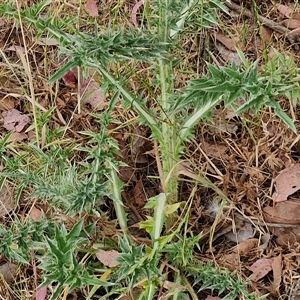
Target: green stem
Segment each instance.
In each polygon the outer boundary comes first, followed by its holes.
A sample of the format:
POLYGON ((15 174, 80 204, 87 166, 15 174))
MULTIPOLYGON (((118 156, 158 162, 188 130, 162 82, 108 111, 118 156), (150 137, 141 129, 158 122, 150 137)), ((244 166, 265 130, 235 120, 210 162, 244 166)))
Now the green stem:
MULTIPOLYGON (((164 204, 171 205, 178 201, 178 169, 179 153, 177 145, 178 137, 177 139, 176 117, 175 113, 171 110, 171 95, 173 95, 174 91, 173 68, 171 59, 158 59, 158 67, 161 96, 158 101, 161 108, 161 113, 160 118, 162 122, 157 124, 159 128, 157 138, 160 145, 162 172, 161 184, 162 194, 166 201, 164 202, 159 198, 159 205, 166 205, 164 204)), ((169 16, 169 10, 170 0, 159 0, 158 3, 159 7, 158 26, 158 34, 162 42, 166 44, 170 43, 170 38, 171 30, 169 16)), ((174 225, 175 219, 174 215, 170 215, 165 222, 167 231, 174 225)), ((158 247, 159 244, 155 237, 154 250, 158 247)))
POLYGON ((122 187, 122 183, 117 174, 115 170, 112 167, 111 172, 111 185, 112 193, 114 198, 113 201, 115 210, 119 224, 120 228, 125 232, 123 233, 128 233, 127 220, 127 215, 124 208, 122 201, 121 193, 122 187))
MULTIPOLYGON (((110 82, 114 84, 118 90, 126 100, 130 102, 136 110, 140 116, 143 116, 147 122, 147 123, 151 128, 156 126, 157 122, 155 120, 137 101, 128 90, 123 87, 118 81, 103 68, 100 66, 98 66, 98 69, 101 74, 110 82)), ((94 65, 93 60, 91 63, 91 67, 94 65)))
MULTIPOLYGON (((170 204, 176 203, 178 198, 178 176, 177 167, 179 159, 179 153, 176 149, 177 133, 175 115, 171 110, 170 95, 173 94, 174 87, 172 60, 167 61, 163 59, 159 59, 159 73, 161 94, 160 101, 160 105, 162 109, 162 114, 161 119, 163 120, 161 124, 161 132, 162 134, 159 138, 163 172, 162 185, 163 192, 167 195, 167 203, 170 204)), ((163 42, 168 43, 170 38, 170 28, 168 12, 169 0, 160 0, 159 3, 160 7, 159 14, 158 32, 163 42)), ((167 227, 170 227, 171 223, 168 219, 167 222, 167 227)))
POLYGON ((154 299, 154 296, 157 290, 157 288, 156 284, 155 284, 152 282, 151 281, 148 287, 147 286, 146 294, 146 298, 147 300, 151 300, 154 299))

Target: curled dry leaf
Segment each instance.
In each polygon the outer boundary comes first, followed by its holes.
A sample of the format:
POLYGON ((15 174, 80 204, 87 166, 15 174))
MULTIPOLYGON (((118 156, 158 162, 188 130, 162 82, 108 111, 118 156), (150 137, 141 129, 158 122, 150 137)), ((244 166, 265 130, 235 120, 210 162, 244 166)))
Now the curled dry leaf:
POLYGON ((274 202, 278 202, 285 201, 287 200, 288 196, 294 193, 300 189, 300 163, 299 163, 292 165, 284 170, 276 177, 275 182, 277 190, 278 191, 273 194, 272 198, 274 202))
POLYGON ((278 291, 281 283, 282 277, 282 256, 281 254, 279 255, 273 259, 272 267, 273 271, 273 289, 274 291, 278 291))
POLYGON ((138 27, 137 16, 137 12, 142 5, 144 4, 144 0, 141 0, 137 2, 134 6, 132 10, 131 16, 131 20, 134 25, 134 26, 138 27))
POLYGON ((271 237, 272 236, 268 233, 264 234, 261 238, 261 245, 257 248, 264 250, 268 247, 271 237))
POLYGON ((118 265, 120 264, 116 260, 119 255, 119 254, 117 251, 113 250, 107 251, 103 250, 99 250, 96 254, 97 257, 102 264, 109 267, 114 267, 118 265))
POLYGON ((66 86, 70 88, 75 88, 76 86, 77 80, 75 75, 73 71, 68 71, 62 78, 63 81, 66 86))
POLYGON ((27 115, 23 114, 19 111, 16 109, 12 109, 7 111, 2 112, 2 116, 4 117, 4 122, 3 127, 8 130, 13 130, 17 132, 21 132, 24 128, 26 125, 30 123, 30 119, 27 115))

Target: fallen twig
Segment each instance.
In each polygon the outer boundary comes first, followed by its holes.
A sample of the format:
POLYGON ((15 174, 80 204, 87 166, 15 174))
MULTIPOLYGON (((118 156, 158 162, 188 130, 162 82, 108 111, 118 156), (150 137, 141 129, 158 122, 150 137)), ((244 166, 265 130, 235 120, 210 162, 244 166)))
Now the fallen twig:
MULTIPOLYGON (((275 31, 285 35, 285 36, 289 41, 292 44, 297 48, 300 46, 296 45, 294 45, 298 42, 300 42, 300 38, 299 34, 294 34, 292 31, 285 27, 267 18, 260 15, 258 15, 258 18, 261 23, 266 26, 274 30, 275 31)), ((240 6, 232 2, 228 1, 227 1, 225 2, 224 2, 227 7, 240 13, 248 17, 253 17, 253 13, 248 9, 240 6)))

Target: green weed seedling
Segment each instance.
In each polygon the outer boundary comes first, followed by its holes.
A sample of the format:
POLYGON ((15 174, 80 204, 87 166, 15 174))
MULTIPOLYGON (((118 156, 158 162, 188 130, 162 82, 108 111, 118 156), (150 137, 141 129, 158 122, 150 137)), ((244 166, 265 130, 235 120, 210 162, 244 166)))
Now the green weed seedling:
POLYGON ((83 245, 88 244, 88 239, 83 233, 83 220, 81 220, 68 232, 63 224, 59 229, 56 225, 54 238, 47 238, 47 253, 42 257, 40 267, 44 272, 44 280, 41 286, 48 286, 52 284, 56 284, 54 290, 50 298, 52 300, 57 299, 64 287, 68 287, 69 291, 72 291, 77 288, 87 285, 92 285, 109 286, 114 285, 96 278, 91 274, 89 274, 85 266, 77 261, 77 253, 83 245))
POLYGON ((1 238, 0 245, 0 251, 6 258, 10 260, 14 260, 21 263, 28 264, 31 259, 30 254, 32 249, 38 252, 44 252, 45 244, 45 236, 49 234, 51 236, 54 232, 54 225, 50 222, 44 219, 39 222, 33 222, 32 220, 28 219, 25 224, 21 224, 19 220, 14 221, 9 228, 7 228, 1 224, 0 228, 0 234, 1 238))

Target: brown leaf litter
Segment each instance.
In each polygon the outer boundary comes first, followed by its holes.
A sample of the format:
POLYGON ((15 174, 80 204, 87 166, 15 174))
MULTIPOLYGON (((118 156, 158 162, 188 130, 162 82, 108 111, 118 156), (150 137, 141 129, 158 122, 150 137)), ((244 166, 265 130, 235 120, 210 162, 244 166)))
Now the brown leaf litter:
MULTIPOLYGON (((187 144, 182 159, 188 163, 181 170, 179 195, 180 201, 192 201, 188 230, 195 234, 210 231, 216 215, 220 216, 213 241, 213 248, 209 249, 206 236, 200 240, 202 251, 193 253, 204 262, 215 261, 218 266, 237 271, 244 278, 253 275, 250 289, 262 294, 269 293, 268 299, 287 299, 288 295, 296 295, 298 278, 300 233, 298 227, 300 221, 297 215, 299 198, 299 140, 276 118, 271 110, 261 111, 257 117, 250 112, 243 115, 242 121, 228 108, 218 108, 212 116, 212 122, 201 123, 196 129, 193 141, 187 144), (229 199, 223 209, 218 204, 219 196, 217 188, 229 199), (215 203, 214 212, 208 210, 210 203, 215 203), (198 183, 195 187, 195 179, 203 178, 198 183), (215 185, 214 190, 205 178, 215 185)), ((295 51, 300 35, 298 31, 297 14, 292 3, 273 5, 269 2, 257 1, 260 15, 255 15, 263 26, 259 28, 253 14, 251 1, 239 1, 240 5, 228 1, 229 14, 222 18, 224 24, 209 30, 206 36, 211 46, 209 53, 204 46, 200 49, 197 41, 193 41, 188 57, 190 64, 184 66, 188 71, 201 73, 203 66, 198 66, 207 57, 220 67, 230 61, 239 64, 236 46, 241 48, 250 60, 266 59, 272 55, 270 50, 266 58, 262 55, 266 44, 294 56, 299 65, 299 54, 295 51)), ((101 82, 90 73, 86 80, 75 76, 77 72, 72 71, 70 83, 62 79, 57 85, 49 86, 44 84, 63 62, 56 59, 57 41, 34 41, 33 36, 27 40, 32 72, 39 75, 31 80, 39 99, 39 108, 44 111, 56 105, 55 113, 49 124, 54 129, 69 124, 65 136, 75 143, 85 143, 77 132, 81 130, 100 131, 100 126, 88 113, 100 112, 106 108, 110 95, 101 90, 101 82), (78 103, 83 109, 78 113, 78 103)), ((120 122, 120 126, 113 125, 108 129, 119 145, 123 163, 127 165, 120 169, 119 176, 127 184, 122 195, 134 225, 152 213, 142 208, 146 200, 160 191, 157 167, 149 129, 139 125, 134 112, 117 107, 113 114, 120 122)), ((5 32, 0 31, 1 48, 12 63, 20 65, 13 75, 8 68, 4 70, 5 78, 0 78, 0 108, 4 126, 2 135, 12 130, 22 134, 30 124, 28 108, 29 102, 20 86, 27 87, 28 81, 21 60, 24 54, 24 44, 18 31, 9 27, 5 32), (7 112, 13 110, 18 111, 18 117, 7 116, 7 112)), ((0 217, 4 217, 16 209, 9 186, 2 189, 0 217)), ((103 238, 116 238, 116 221, 99 218, 96 225, 103 238)), ((140 64, 138 72, 131 77, 130 87, 138 94, 145 95, 146 91, 139 85, 141 73, 146 79, 149 74, 146 64, 140 64)), ((100 19, 106 15, 110 16, 110 10, 99 9, 96 1, 88 1, 84 7, 87 17, 100 19)), ((25 214, 37 222, 43 212, 38 206, 30 204, 31 210, 27 209, 25 214)), ((144 231, 130 231, 136 243, 146 244, 150 241, 144 231)), ((109 260, 114 254, 105 252, 98 255, 107 267, 114 267, 109 260)), ((136 12, 127 3, 122 9, 132 16, 140 12, 141 8, 135 5, 136 12)), ((184 84, 187 75, 178 73, 175 77, 179 86, 184 84)), ((288 113, 291 106, 286 99, 277 99, 288 113)), ((113 209, 107 208, 107 216, 114 218, 113 209)), ((200 294, 201 299, 221 298, 200 294)), ((138 20, 134 19, 134 25, 139 26, 138 20)), ((155 92, 149 97, 155 99, 155 92)), ((294 114, 299 115, 297 107, 294 114)), ((81 159, 81 152, 76 159, 81 159)))

